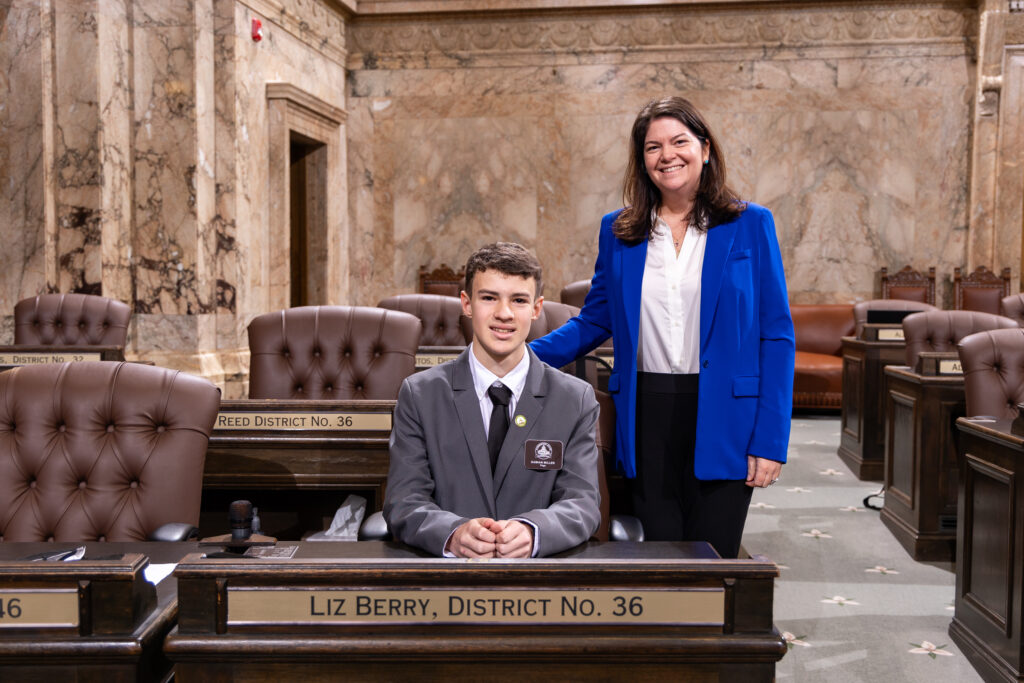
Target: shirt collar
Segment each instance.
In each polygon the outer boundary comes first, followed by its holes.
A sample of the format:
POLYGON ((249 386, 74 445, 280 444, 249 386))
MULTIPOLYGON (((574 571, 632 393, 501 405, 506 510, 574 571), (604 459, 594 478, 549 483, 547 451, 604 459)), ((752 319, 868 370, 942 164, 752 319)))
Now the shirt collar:
POLYGON ((519 363, 503 377, 499 378, 482 364, 473 353, 473 346, 471 342, 469 350, 471 373, 473 377, 475 390, 479 401, 483 399, 489 387, 495 382, 500 382, 510 389, 518 402, 524 389, 530 363, 530 356, 529 349, 524 349, 523 357, 519 363))

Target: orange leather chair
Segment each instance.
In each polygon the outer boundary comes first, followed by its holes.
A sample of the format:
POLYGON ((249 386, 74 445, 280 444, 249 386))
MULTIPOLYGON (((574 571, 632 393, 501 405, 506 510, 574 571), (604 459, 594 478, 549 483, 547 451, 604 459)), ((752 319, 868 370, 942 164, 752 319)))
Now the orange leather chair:
POLYGON ((432 294, 404 294, 389 297, 382 300, 377 304, 378 307, 412 314, 421 321, 422 326, 419 347, 446 346, 465 346, 465 341, 460 322, 462 315, 461 299, 455 297, 432 294))
POLYGON ((964 374, 966 410, 968 416, 991 416, 997 418, 1016 418, 1019 412, 1018 405, 1024 401, 1024 328, 1000 329, 981 332, 964 337, 957 346, 964 374))
POLYGON ((814 305, 791 305, 790 309, 793 320, 796 344, 794 375, 793 409, 837 409, 841 407, 842 393, 842 374, 841 337, 853 335, 854 331, 854 319, 852 306, 848 304, 818 304, 814 305))
POLYGON ((203 472, 208 440, 220 405, 219 389, 204 379, 164 368, 120 362, 88 362, 17 367, 0 374, 0 541, 141 541, 162 536, 167 527, 198 525, 203 472))
POLYGON ((395 400, 402 381, 415 371, 415 357, 421 333, 421 321, 411 314, 373 307, 325 306, 309 306, 288 309, 256 316, 248 326, 248 336, 251 355, 249 397, 277 399, 366 399, 395 400))
POLYGON ((19 301, 15 306, 15 344, 42 346, 125 346, 131 314, 128 304, 101 296, 71 293, 67 294, 45 294, 19 301))

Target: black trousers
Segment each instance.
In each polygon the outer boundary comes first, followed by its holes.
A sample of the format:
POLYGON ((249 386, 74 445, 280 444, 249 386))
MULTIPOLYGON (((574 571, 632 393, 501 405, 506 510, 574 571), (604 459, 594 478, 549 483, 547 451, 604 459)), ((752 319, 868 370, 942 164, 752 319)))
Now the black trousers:
POLYGON ((698 375, 677 375, 640 372, 638 376, 637 409, 636 478, 631 481, 634 512, 643 524, 646 541, 707 541, 725 558, 736 558, 753 489, 742 480, 697 480, 694 471, 694 453, 696 430, 698 375))

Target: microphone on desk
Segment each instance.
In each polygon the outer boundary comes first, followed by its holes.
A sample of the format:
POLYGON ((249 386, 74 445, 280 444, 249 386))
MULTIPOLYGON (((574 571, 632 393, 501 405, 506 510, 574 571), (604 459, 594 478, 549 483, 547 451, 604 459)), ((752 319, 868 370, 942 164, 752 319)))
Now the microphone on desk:
POLYGON ((230 503, 229 516, 231 532, 231 541, 245 541, 249 539, 252 534, 253 512, 253 506, 251 502, 247 500, 238 500, 230 503))

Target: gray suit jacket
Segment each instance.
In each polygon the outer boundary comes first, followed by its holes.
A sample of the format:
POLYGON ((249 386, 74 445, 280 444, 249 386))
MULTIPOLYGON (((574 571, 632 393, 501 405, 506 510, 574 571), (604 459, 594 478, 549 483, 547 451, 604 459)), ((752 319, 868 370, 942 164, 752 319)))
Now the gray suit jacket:
POLYGON ((538 555, 549 555, 585 542, 599 526, 598 454, 594 436, 598 408, 591 385, 546 365, 530 351, 530 364, 526 383, 492 476, 484 427, 472 375, 468 349, 455 360, 411 376, 403 382, 396 405, 390 442, 390 465, 383 514, 395 539, 440 555, 450 534, 461 524, 473 518, 523 518, 535 524, 539 539, 538 555), (537 471, 525 468, 525 440, 561 441, 565 446, 562 470, 537 471), (518 415, 526 418, 523 426, 516 425, 518 415))

